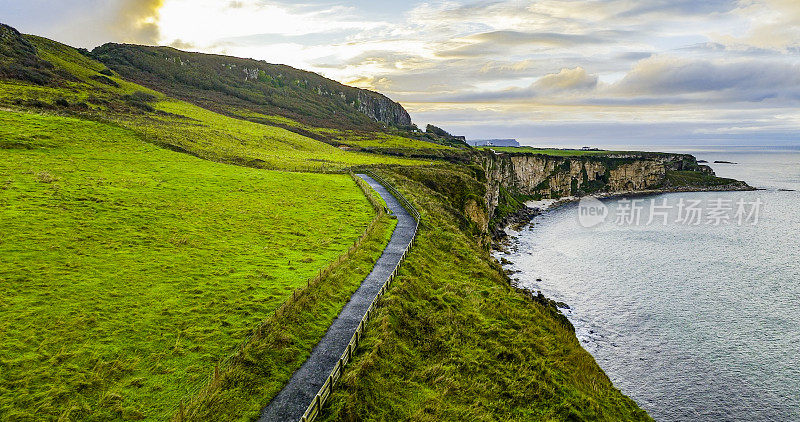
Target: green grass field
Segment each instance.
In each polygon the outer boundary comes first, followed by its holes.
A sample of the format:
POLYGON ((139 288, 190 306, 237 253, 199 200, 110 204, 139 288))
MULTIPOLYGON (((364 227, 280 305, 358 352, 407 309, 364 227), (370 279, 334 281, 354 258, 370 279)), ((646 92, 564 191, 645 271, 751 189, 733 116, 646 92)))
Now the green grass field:
POLYGON ((228 117, 181 101, 161 101, 154 104, 155 108, 165 114, 131 115, 113 118, 120 124, 142 133, 148 141, 164 145, 176 146, 210 160, 248 165, 261 168, 304 171, 333 171, 356 165, 379 164, 396 164, 419 165, 427 162, 365 153, 349 152, 281 128, 228 117))
POLYGON ((244 119, 250 119, 257 122, 266 122, 313 133, 330 140, 331 142, 354 147, 377 149, 416 150, 453 150, 454 148, 439 144, 410 138, 391 133, 373 132, 361 132, 357 131, 327 128, 318 128, 281 116, 267 116, 246 110, 228 107, 228 112, 244 119))
POLYGON ((163 149, 141 141, 132 131, 100 123, 59 116, 0 111, 0 279, 0 414, 3 420, 82 420, 135 419, 162 420, 172 415, 179 400, 192 388, 204 383, 215 364, 234 349, 244 335, 328 262, 347 249, 375 215, 361 191, 348 176, 278 172, 215 163, 163 149))
POLYGON ((539 154, 562 157, 585 156, 602 156, 612 154, 626 153, 624 151, 608 151, 604 150, 598 151, 587 150, 569 149, 542 148, 528 147, 477 147, 480 149, 491 149, 498 152, 539 154))
POLYGON ((265 405, 280 391, 291 376, 304 362, 348 300, 371 270, 391 235, 397 220, 384 214, 353 255, 336 267, 318 283, 311 285, 298 300, 285 308, 285 312, 270 318, 265 329, 253 338, 241 351, 240 358, 235 360, 206 391, 202 391, 186 403, 184 420, 201 422, 211 420, 248 422, 256 419, 265 405))
POLYGON ((671 187, 680 187, 684 186, 699 187, 708 187, 719 186, 739 183, 735 179, 723 178, 695 171, 666 171, 666 180, 671 187))

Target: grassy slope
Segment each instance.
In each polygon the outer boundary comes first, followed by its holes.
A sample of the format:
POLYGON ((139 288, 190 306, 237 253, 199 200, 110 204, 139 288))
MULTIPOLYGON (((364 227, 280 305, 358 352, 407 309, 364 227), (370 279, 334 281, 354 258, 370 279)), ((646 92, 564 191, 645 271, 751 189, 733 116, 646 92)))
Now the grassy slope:
POLYGON ((34 36, 25 36, 37 50, 39 58, 50 62, 58 69, 62 70, 71 77, 59 81, 58 85, 44 86, 38 86, 22 82, 10 80, 0 80, 0 101, 8 103, 18 100, 38 100, 51 105, 56 98, 66 99, 70 104, 87 103, 86 106, 98 110, 106 110, 113 109, 114 104, 109 103, 116 98, 139 91, 163 97, 161 94, 141 86, 128 82, 117 76, 107 77, 120 86, 112 86, 90 78, 99 75, 99 71, 105 69, 104 65, 86 57, 73 48, 45 38, 34 36))
POLYGON ((666 171, 666 179, 670 187, 682 187, 686 186, 691 187, 710 187, 734 184, 742 184, 742 182, 732 179, 716 177, 717 176, 694 171, 666 171))
POLYGON ((319 269, 349 247, 374 214, 360 191, 347 176, 272 172, 214 163, 157 148, 139 140, 132 132, 112 126, 62 117, 0 111, 0 232, 5 233, 0 240, 0 333, 0 413, 15 420, 54 419, 68 413, 73 420, 101 420, 123 416, 162 419, 170 415, 187 388, 204 382, 213 365, 235 347, 243 336, 319 269))
POLYGON ((286 308, 286 312, 272 317, 264 330, 246 345, 239 357, 220 377, 219 381, 212 383, 210 390, 199 394, 194 401, 187 405, 184 420, 197 421, 248 421, 256 419, 262 409, 280 391, 291 376, 305 361, 313 348, 322 338, 335 317, 371 270, 375 262, 391 236, 396 220, 384 215, 378 222, 373 233, 368 236, 354 255, 344 262, 318 284, 312 285, 300 299, 286 308))
POLYGON ((403 420, 426 421, 457 420, 481 421, 508 420, 648 420, 647 415, 614 387, 589 354, 581 348, 572 330, 553 309, 511 288, 497 265, 492 265, 487 251, 477 246, 474 230, 463 219, 463 213, 451 190, 465 190, 456 197, 469 198, 469 192, 481 193, 475 185, 447 186, 447 191, 430 189, 445 180, 465 180, 458 172, 433 169, 426 172, 413 172, 414 181, 392 172, 389 177, 422 209, 424 223, 416 245, 368 328, 365 340, 353 364, 348 367, 341 386, 336 389, 324 420, 403 420))
POLYGON ((534 147, 478 147, 478 149, 491 149, 498 152, 519 153, 523 153, 540 154, 563 157, 584 156, 602 156, 612 154, 626 153, 623 151, 588 151, 573 149, 536 148, 534 147))
MULTIPOLYGON (((348 166, 370 164, 421 164, 423 161, 346 151, 279 127, 232 118, 180 101, 169 98, 162 94, 124 80, 116 75, 109 78, 120 86, 107 85, 90 78, 106 67, 102 64, 84 56, 73 48, 41 37, 27 36, 38 51, 38 55, 71 76, 59 81, 59 86, 40 86, 9 80, 0 80, 0 104, 14 105, 16 101, 25 105, 35 101, 65 111, 108 120, 144 135, 147 140, 160 145, 180 149, 210 160, 273 169, 312 171, 341 169, 348 166), (157 112, 147 112, 137 108, 125 97, 138 92, 153 95, 157 102, 152 103, 157 112), (53 105, 59 99, 64 99, 71 105, 67 109, 53 105)), ((266 115, 262 121, 270 122, 266 115)))
POLYGON ((381 101, 382 117, 407 115, 401 107, 380 94, 343 85, 315 74, 281 65, 273 65, 260 61, 180 51, 171 48, 108 44, 94 50, 92 55, 132 80, 207 109, 234 117, 261 123, 275 124, 304 135, 333 144, 370 149, 413 150, 440 150, 449 148, 435 143, 411 138, 420 136, 408 132, 408 127, 398 128, 376 122, 359 112, 360 107, 366 113, 377 112, 375 101, 381 101))
POLYGON ((246 119, 265 119, 269 122, 289 128, 312 133, 332 143, 364 148, 381 149, 441 150, 453 150, 452 147, 422 140, 414 139, 396 134, 381 132, 369 132, 328 128, 318 128, 304 124, 282 116, 265 116, 245 110, 235 109, 229 109, 230 113, 246 119))
POLYGON ((181 101, 168 100, 155 103, 154 107, 165 114, 109 116, 121 125, 140 131, 151 142, 176 146, 210 160, 248 165, 261 168, 309 171, 338 170, 349 166, 382 163, 409 164, 423 164, 423 161, 383 156, 373 154, 349 152, 281 128, 228 117, 181 101))

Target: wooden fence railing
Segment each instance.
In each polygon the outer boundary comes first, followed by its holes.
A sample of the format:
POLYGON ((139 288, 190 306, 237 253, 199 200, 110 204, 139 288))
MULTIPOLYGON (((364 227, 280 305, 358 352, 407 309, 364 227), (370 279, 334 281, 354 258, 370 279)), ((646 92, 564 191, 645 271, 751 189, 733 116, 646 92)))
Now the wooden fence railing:
POLYGON ((416 222, 411 240, 403 252, 399 261, 373 301, 360 322, 355 333, 325 382, 308 407, 300 422, 312 422, 319 415, 324 404, 332 394, 333 387, 343 374, 344 368, 352 359, 353 355, 359 344, 366 325, 373 313, 377 302, 387 290, 397 273, 407 254, 414 242, 420 222, 420 214, 412 204, 398 191, 384 179, 377 174, 367 169, 361 169, 357 171, 367 174, 386 188, 412 216, 416 222))

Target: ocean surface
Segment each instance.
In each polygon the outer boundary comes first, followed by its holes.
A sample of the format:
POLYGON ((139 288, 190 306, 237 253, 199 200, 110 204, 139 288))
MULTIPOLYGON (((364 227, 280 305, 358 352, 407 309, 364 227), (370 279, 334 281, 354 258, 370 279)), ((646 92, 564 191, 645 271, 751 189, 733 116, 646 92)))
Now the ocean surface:
POLYGON ((657 421, 800 421, 800 191, 800 149, 721 148, 714 150, 661 148, 670 152, 688 152, 708 161, 719 176, 739 179, 764 190, 749 192, 679 193, 633 198, 637 201, 603 200, 607 216, 586 218, 586 210, 598 204, 570 204, 543 214, 515 235, 508 252, 496 255, 514 262, 506 267, 518 271, 519 284, 570 306, 563 310, 575 326, 578 338, 619 389, 633 399, 657 421), (739 164, 713 164, 714 160, 732 161, 739 164))

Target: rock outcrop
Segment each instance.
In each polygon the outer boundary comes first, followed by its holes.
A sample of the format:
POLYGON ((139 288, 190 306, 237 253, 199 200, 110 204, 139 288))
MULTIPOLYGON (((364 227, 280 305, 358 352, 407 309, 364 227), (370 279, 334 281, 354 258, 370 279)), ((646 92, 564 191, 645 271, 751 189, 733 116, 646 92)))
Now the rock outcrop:
POLYGON ((412 123, 409 113, 398 103, 393 101, 381 94, 371 91, 363 90, 359 90, 357 95, 358 97, 358 110, 376 121, 386 124, 398 126, 410 126, 412 123))
POLYGON ((487 152, 479 157, 479 164, 485 172, 487 181, 486 200, 490 219, 495 218, 495 210, 501 205, 504 195, 533 198, 561 198, 569 196, 580 196, 598 193, 609 194, 668 188, 669 183, 666 176, 668 171, 690 171, 713 176, 713 171, 707 166, 699 165, 694 156, 683 154, 648 153, 632 153, 562 157, 538 154, 520 153, 499 153, 487 152))

